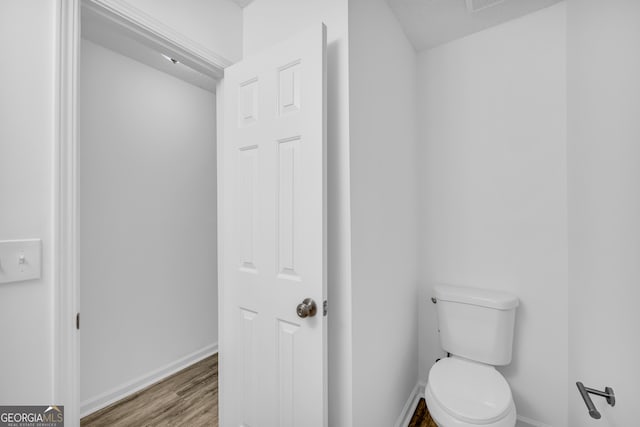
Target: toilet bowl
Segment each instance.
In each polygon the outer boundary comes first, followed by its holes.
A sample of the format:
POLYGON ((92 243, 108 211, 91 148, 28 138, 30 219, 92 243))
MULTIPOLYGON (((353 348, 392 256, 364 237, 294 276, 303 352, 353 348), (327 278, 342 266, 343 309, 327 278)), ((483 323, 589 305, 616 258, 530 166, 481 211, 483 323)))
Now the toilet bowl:
POLYGON ((456 357, 449 357, 439 361, 431 368, 427 385, 425 391, 425 399, 429 412, 436 423, 441 427, 470 427, 474 426, 497 427, 514 427, 516 423, 516 411, 509 385, 502 375, 492 366, 456 357))
POLYGON ((509 384, 494 367, 508 365, 511 361, 516 307, 520 304, 518 298, 510 294, 501 291, 446 285, 439 285, 434 288, 436 309, 441 347, 451 356, 440 360, 431 367, 425 392, 425 401, 430 414, 439 427, 514 427, 516 423, 516 410, 509 384))

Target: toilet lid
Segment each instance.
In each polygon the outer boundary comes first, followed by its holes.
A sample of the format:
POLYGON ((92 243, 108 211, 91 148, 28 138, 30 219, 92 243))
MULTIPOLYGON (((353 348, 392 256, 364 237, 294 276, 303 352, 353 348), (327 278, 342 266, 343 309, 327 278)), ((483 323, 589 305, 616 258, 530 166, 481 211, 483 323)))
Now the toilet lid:
POLYGON ((510 387, 502 375, 491 366, 460 359, 453 357, 441 360, 433 365, 429 373, 428 384, 434 397, 442 407, 454 417, 466 422, 478 424, 485 424, 501 419, 510 408, 512 400, 510 387))

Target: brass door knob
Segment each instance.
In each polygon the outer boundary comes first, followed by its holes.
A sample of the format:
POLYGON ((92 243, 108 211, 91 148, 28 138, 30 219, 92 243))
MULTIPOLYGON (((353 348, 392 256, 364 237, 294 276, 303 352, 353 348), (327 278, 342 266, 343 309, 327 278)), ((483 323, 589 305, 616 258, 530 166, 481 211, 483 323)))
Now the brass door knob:
POLYGON ((301 318, 314 317, 317 312, 317 307, 315 302, 310 298, 306 298, 297 307, 297 315, 301 318))

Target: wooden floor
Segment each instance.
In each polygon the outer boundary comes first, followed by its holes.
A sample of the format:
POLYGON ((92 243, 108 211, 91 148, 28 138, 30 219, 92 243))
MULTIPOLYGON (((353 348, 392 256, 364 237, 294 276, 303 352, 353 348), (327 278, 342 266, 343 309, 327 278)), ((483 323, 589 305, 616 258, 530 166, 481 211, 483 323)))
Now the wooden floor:
POLYGON ((134 394, 103 409, 87 416, 81 420, 81 427, 107 427, 186 426, 193 427, 218 426, 218 363, 216 354, 181 371, 164 380, 134 394))
POLYGON ((438 427, 434 420, 432 419, 426 406, 425 398, 421 398, 415 410, 411 420, 408 427, 438 427))
MULTIPOLYGON (((218 427, 218 363, 216 354, 181 371, 164 380, 138 392, 101 410, 87 416, 81 420, 81 427, 151 427, 161 426, 218 427)), ((418 403, 408 427, 438 427, 429 414, 424 398, 418 403)))

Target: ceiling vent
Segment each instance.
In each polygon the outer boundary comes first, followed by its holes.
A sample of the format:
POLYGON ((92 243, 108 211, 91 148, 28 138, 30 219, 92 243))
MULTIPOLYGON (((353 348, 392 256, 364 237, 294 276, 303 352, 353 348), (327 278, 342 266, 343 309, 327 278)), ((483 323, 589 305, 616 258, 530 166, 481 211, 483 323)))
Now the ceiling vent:
POLYGON ((477 12, 484 9, 497 5, 504 2, 506 0, 466 0, 466 4, 468 12, 471 13, 477 12))

